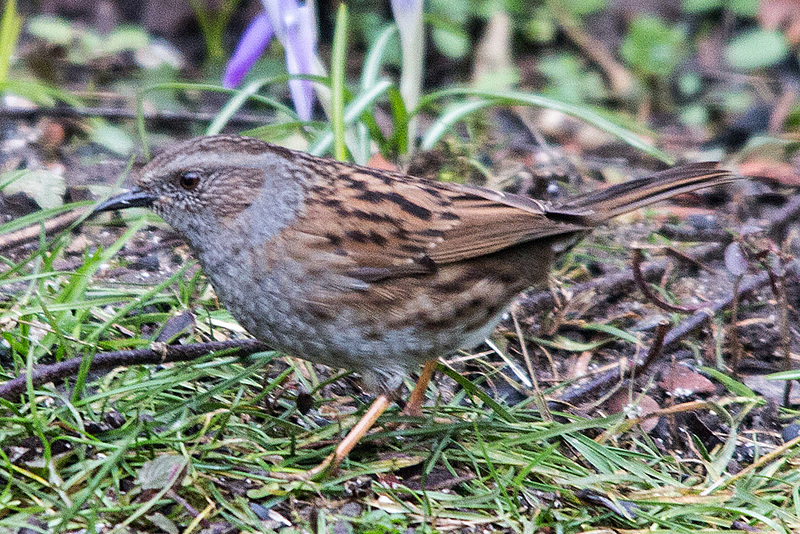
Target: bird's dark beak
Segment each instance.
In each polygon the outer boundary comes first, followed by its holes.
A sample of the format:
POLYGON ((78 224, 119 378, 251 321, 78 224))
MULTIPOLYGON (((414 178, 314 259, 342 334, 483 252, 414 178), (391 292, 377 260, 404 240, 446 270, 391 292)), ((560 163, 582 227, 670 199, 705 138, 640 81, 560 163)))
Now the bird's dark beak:
POLYGON ((92 215, 105 211, 118 210, 135 207, 151 207, 156 197, 138 188, 133 189, 110 198, 93 209, 92 215))

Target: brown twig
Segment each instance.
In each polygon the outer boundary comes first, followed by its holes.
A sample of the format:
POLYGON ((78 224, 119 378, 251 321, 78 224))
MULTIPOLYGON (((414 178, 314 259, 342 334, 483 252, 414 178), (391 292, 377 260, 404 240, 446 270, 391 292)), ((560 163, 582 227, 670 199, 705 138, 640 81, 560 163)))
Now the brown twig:
POLYGON ((640 374, 645 372, 649 369, 650 365, 659 358, 663 351, 665 337, 669 329, 670 323, 666 320, 662 320, 656 327, 650 349, 644 360, 641 363, 634 366, 632 374, 640 374))
POLYGON ((691 242, 705 242, 728 243, 732 241, 733 237, 732 233, 723 229, 704 229, 666 223, 657 232, 674 241, 691 242))
POLYGON ((584 29, 581 25, 559 2, 549 1, 548 6, 551 12, 567 36, 587 55, 600 66, 606 75, 615 95, 620 96, 628 95, 633 87, 635 81, 633 75, 616 59, 603 42, 597 39, 584 29))
POLYGON ((791 224, 796 223, 800 213, 800 195, 794 195, 788 200, 786 204, 771 217, 771 223, 768 228, 768 233, 773 240, 777 242, 781 242, 786 229, 791 224))
POLYGON ((77 222, 89 209, 77 209, 59 215, 47 220, 40 224, 35 224, 0 236, 0 251, 16 247, 28 242, 37 240, 44 230, 44 235, 50 235, 65 229, 77 222))
POLYGON ((739 287, 742 281, 743 275, 735 276, 733 285, 732 296, 730 326, 729 330, 730 346, 732 355, 731 362, 731 367, 734 378, 739 379, 738 369, 741 361, 743 352, 738 325, 739 319, 739 287))
POLYGON ((745 277, 739 287, 738 295, 731 294, 730 296, 719 299, 713 302, 709 305, 699 310, 672 329, 667 335, 664 343, 665 347, 670 346, 678 341, 687 334, 701 327, 708 319, 712 317, 721 310, 727 307, 732 303, 734 298, 741 298, 741 295, 751 292, 762 287, 769 282, 769 275, 763 272, 756 275, 745 277))
MULTIPOLYGON (((635 285, 633 269, 629 268, 624 270, 606 275, 587 282, 571 286, 570 291, 575 294, 593 290, 599 294, 613 294, 629 290, 635 285)), ((551 291, 545 290, 524 296, 520 301, 521 308, 528 314, 535 314, 551 308, 555 305, 555 298, 551 291)), ((721 254, 724 248, 719 244, 714 243, 697 246, 692 251, 692 260, 702 263, 721 254)), ((668 265, 669 261, 664 259, 643 263, 640 270, 643 279, 649 281, 658 279, 664 272, 668 265)))
POLYGON ((693 313, 702 306, 687 307, 674 305, 667 302, 662 299, 653 292, 644 278, 641 267, 644 256, 640 248, 634 248, 632 262, 633 277, 636 284, 645 297, 654 304, 665 311, 681 313, 693 313))
MULTIPOLYGON (((766 271, 744 278, 739 286, 737 294, 716 300, 706 307, 698 311, 667 332, 663 339, 663 348, 667 348, 676 343, 686 335, 702 326, 708 319, 720 311, 730 306, 733 300, 758 289, 769 283, 770 277, 766 271)), ((608 387, 620 379, 617 369, 606 373, 581 386, 569 390, 560 398, 560 402, 572 403, 581 398, 594 392, 608 387)), ((785 266, 785 272, 796 275, 800 274, 800 262, 795 260, 785 266)), ((635 367, 641 370, 644 362, 635 367)))
MULTIPOLYGON (((91 107, 78 108, 63 106, 58 106, 47 108, 18 108, 0 107, 0 118, 21 120, 26 119, 35 119, 41 117, 70 118, 84 118, 101 117, 112 120, 135 120, 138 116, 137 112, 125 109, 115 108, 91 107)), ((160 110, 156 112, 143 112, 144 120, 155 120, 169 122, 212 122, 218 115, 214 113, 160 110)), ((274 117, 239 113, 230 118, 227 124, 235 126, 250 126, 270 123, 274 117)))
MULTIPOLYGON (((792 366, 791 357, 790 334, 788 320, 788 310, 789 306, 787 296, 787 271, 784 265, 784 254, 788 255, 788 251, 790 238, 784 242, 784 253, 777 256, 778 266, 778 270, 777 277, 778 279, 776 296, 779 314, 779 324, 781 339, 781 350, 783 357, 783 371, 790 371, 792 366)), ((791 391, 793 380, 787 380, 784 388, 783 399, 783 406, 790 406, 790 401, 791 391)))
MULTIPOLYGON (((620 370, 614 369, 603 374, 588 382, 572 388, 567 391, 560 397, 559 401, 568 404, 572 404, 601 390, 605 390, 612 384, 620 380, 620 370)), ((630 371, 630 376, 636 376, 644 373, 654 361, 656 361, 663 351, 665 337, 669 329, 669 322, 663 321, 657 325, 651 345, 650 349, 644 360, 640 361, 634 363, 630 371)))
POLYGON ((714 268, 672 247, 666 247, 662 250, 669 256, 683 263, 688 263, 697 269, 701 269, 713 274, 717 272, 714 268))
MULTIPOLYGON (((127 350, 96 354, 92 359, 91 371, 106 370, 128 365, 156 364, 179 361, 192 361, 213 352, 226 351, 234 351, 237 355, 244 356, 258 352, 270 350, 268 346, 258 341, 250 339, 217 342, 197 343, 198 344, 161 346, 148 349, 127 350)), ((76 375, 84 358, 78 357, 49 365, 37 365, 30 378, 34 388, 46 383, 61 380, 76 375)), ((14 401, 27 390, 27 374, 23 374, 0 385, 0 399, 14 401)))

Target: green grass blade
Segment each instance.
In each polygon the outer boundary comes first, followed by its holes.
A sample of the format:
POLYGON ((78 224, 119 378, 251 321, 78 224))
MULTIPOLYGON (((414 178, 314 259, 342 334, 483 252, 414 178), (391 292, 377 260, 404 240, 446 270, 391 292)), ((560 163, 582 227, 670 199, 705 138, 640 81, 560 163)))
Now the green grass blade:
POLYGON ((437 368, 455 381, 471 394, 477 397, 488 406, 499 416, 507 422, 514 422, 515 418, 503 407, 470 381, 466 378, 454 370, 448 367, 439 365, 437 368))
POLYGON ((392 37, 396 34, 397 30, 396 25, 392 24, 385 28, 371 46, 365 60, 362 68, 361 85, 363 92, 376 84, 380 75, 383 64, 383 57, 392 37))
POLYGON ((331 92, 332 99, 331 103, 330 118, 333 133, 334 155, 335 159, 342 161, 347 160, 347 149, 345 137, 344 105, 345 85, 345 75, 347 40, 348 14, 346 4, 341 2, 337 14, 331 64, 331 92))
MULTIPOLYGON (((344 119, 345 126, 351 125, 364 113, 383 95, 395 85, 389 80, 385 79, 380 81, 365 92, 363 92, 349 102, 345 110, 344 119)), ((333 143, 334 139, 334 133, 329 129, 323 133, 320 137, 309 149, 309 153, 316 155, 321 155, 327 152, 333 143)))
POLYGON ((418 105, 410 115, 415 115, 422 109, 440 100, 455 97, 469 97, 491 99, 498 105, 521 105, 542 107, 555 110, 582 120, 618 138, 628 144, 658 159, 670 164, 674 163, 675 158, 669 154, 659 149, 638 134, 611 121, 598 113, 587 108, 559 101, 539 94, 508 91, 494 92, 460 88, 455 88, 435 92, 423 97, 418 105))
POLYGON ((754 399, 759 399, 758 395, 751 389, 739 381, 736 380, 728 375, 710 367, 703 366, 699 368, 700 371, 707 374, 712 378, 723 384, 729 391, 738 396, 754 399))
POLYGON ((6 0, 4 11, 0 23, 0 83, 5 83, 8 79, 8 73, 10 68, 11 58, 16 46, 22 24, 22 19, 18 14, 16 8, 16 0, 6 0))
MULTIPOLYGON (((225 126, 240 108, 262 88, 275 82, 276 78, 263 78, 250 83, 242 89, 237 91, 227 103, 223 107, 206 129, 205 135, 214 135, 220 133, 225 126)), ((296 120, 296 114, 292 110, 289 116, 296 120)), ((286 109, 285 106, 280 105, 286 109)))
POLYGON ((431 150, 440 139, 449 131, 452 126, 466 117, 479 110, 495 105, 493 100, 478 99, 459 102, 448 107, 442 114, 438 116, 424 136, 421 143, 421 150, 431 150))

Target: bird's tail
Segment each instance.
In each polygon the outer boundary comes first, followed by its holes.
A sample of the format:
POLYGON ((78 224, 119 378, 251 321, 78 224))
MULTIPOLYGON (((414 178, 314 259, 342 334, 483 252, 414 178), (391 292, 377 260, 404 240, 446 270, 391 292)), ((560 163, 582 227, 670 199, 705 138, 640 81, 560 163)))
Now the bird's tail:
POLYGON ((716 162, 707 162, 683 165, 659 172, 644 178, 633 180, 597 191, 569 198, 548 210, 550 216, 561 214, 574 220, 578 219, 587 226, 596 226, 611 218, 633 211, 656 202, 699 189, 726 183, 742 178, 724 169, 719 168, 716 162))

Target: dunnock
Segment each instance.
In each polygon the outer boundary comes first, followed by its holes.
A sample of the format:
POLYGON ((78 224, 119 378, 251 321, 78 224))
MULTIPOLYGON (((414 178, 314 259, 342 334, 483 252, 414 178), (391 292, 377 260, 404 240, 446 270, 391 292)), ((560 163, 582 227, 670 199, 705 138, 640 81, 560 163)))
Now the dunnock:
POLYGON ((368 389, 379 394, 375 404, 326 462, 308 473, 310 477, 338 464, 388 405, 405 374, 427 364, 408 406, 417 411, 436 358, 462 348, 474 347, 489 335, 513 299, 523 289, 545 283, 554 258, 608 219, 678 194, 731 181, 735 177, 711 163, 690 164, 553 204, 456 183, 441 183, 311 156, 254 139, 218 134, 179 143, 153 159, 139 172, 134 190, 109 199, 94 211, 149 206, 187 239, 222 302, 251 335, 284 352, 318 363, 359 371, 368 389))

